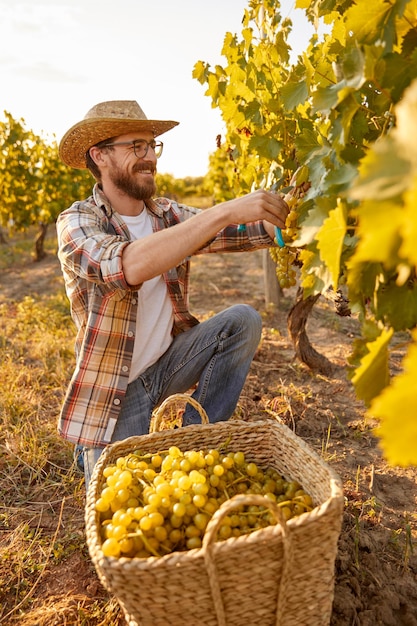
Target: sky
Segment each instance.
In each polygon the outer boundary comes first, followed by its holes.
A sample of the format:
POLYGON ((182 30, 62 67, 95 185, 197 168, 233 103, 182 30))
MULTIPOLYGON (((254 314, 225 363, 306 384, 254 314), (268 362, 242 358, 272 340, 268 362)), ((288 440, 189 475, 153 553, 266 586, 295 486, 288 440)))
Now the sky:
MULTIPOLYGON (((241 34, 241 20, 250 0, 99 0, 0 0, 0 120, 5 110, 16 119, 23 119, 27 128, 44 137, 60 139, 71 126, 82 119, 92 106, 105 100, 136 100, 150 119, 176 120, 181 124, 160 137, 164 143, 164 152, 158 164, 158 171, 178 178, 201 176, 207 172, 209 154, 216 149, 216 136, 225 131, 219 110, 211 108, 211 99, 203 94, 207 87, 192 78, 193 67, 199 59, 212 65, 227 63, 221 52, 226 31, 241 34)), ((303 50, 311 33, 300 11, 294 8, 294 0, 281 0, 281 15, 290 17, 294 25, 291 44, 295 52, 303 50)))

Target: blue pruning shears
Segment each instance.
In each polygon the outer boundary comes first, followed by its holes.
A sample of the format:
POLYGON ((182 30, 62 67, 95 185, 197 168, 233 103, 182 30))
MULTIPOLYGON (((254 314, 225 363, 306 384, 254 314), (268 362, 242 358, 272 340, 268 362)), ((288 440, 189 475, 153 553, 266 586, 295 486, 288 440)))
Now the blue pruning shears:
POLYGON ((275 232, 275 236, 278 246, 282 248, 285 247, 285 242, 282 235, 282 229, 276 226, 274 228, 275 232))
MULTIPOLYGON (((285 243, 282 234, 282 229, 276 226, 274 228, 275 234, 275 238, 279 247, 285 247, 285 243)), ((239 224, 237 228, 238 232, 244 232, 246 229, 246 225, 244 224, 239 224)))

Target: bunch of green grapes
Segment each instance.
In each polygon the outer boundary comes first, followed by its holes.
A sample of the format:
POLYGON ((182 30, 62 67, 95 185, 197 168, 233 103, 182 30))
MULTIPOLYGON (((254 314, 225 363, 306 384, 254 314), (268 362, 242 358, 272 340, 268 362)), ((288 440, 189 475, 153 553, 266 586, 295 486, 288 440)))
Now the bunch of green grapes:
MULTIPOLYGON (((286 520, 312 509, 313 501, 297 481, 287 481, 273 468, 261 469, 256 463, 246 460, 244 452, 233 452, 225 453, 217 449, 183 452, 175 445, 168 450, 154 454, 135 452, 118 458, 115 463, 105 467, 103 471, 104 483, 96 503, 96 509, 100 514, 102 549, 104 556, 147 558, 151 556, 162 556, 171 552, 200 548, 206 527, 213 514, 226 500, 238 494, 260 493, 277 503, 286 520)), ((224 516, 216 539, 222 540, 248 533, 275 523, 275 518, 268 508, 250 505, 238 507, 231 515, 224 516)))
POLYGON ((304 186, 298 187, 285 194, 284 199, 290 210, 286 219, 285 229, 282 230, 283 239, 286 245, 282 247, 271 248, 270 253, 272 258, 276 264, 276 274, 281 288, 288 288, 296 285, 296 272, 294 264, 298 256, 297 251, 291 244, 296 240, 298 233, 298 227, 297 223, 298 219, 297 206, 300 199, 305 195, 304 186))
POLYGON ((296 285, 296 271, 294 266, 294 262, 297 257, 297 253, 290 248, 286 246, 284 247, 278 247, 269 249, 272 258, 276 264, 276 273, 279 284, 282 289, 289 288, 296 285))

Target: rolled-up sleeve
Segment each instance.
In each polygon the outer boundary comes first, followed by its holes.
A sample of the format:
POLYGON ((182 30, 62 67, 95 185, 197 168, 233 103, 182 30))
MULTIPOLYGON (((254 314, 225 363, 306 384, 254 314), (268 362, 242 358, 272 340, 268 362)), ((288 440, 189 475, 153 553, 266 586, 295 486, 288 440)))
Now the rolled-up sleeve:
POLYGON ((232 224, 220 231, 215 238, 199 251, 199 253, 211 253, 251 251, 276 245, 265 229, 262 222, 247 223, 244 229, 239 229, 239 225, 232 224))
POLYGON ((130 243, 128 232, 123 232, 123 225, 120 226, 120 233, 116 232, 119 226, 112 226, 113 233, 109 232, 109 221, 105 214, 100 214, 100 209, 84 202, 75 204, 60 215, 57 221, 57 229, 59 245, 58 255, 63 271, 80 279, 107 286, 109 290, 121 289, 126 290, 137 290, 138 286, 133 287, 127 283, 123 270, 122 258, 124 249, 130 243))

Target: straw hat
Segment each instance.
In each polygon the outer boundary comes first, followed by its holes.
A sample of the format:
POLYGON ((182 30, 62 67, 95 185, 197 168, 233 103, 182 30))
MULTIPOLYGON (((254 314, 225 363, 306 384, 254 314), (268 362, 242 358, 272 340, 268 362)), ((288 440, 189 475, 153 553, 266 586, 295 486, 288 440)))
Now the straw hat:
POLYGON ((77 123, 69 129, 60 141, 59 150, 59 156, 64 163, 72 167, 82 169, 86 169, 86 161, 85 156, 88 149, 102 141, 128 133, 136 131, 152 131, 155 137, 169 130, 179 123, 175 121, 166 121, 148 120, 143 111, 136 101, 107 101, 96 105, 90 109, 82 121, 77 123))

